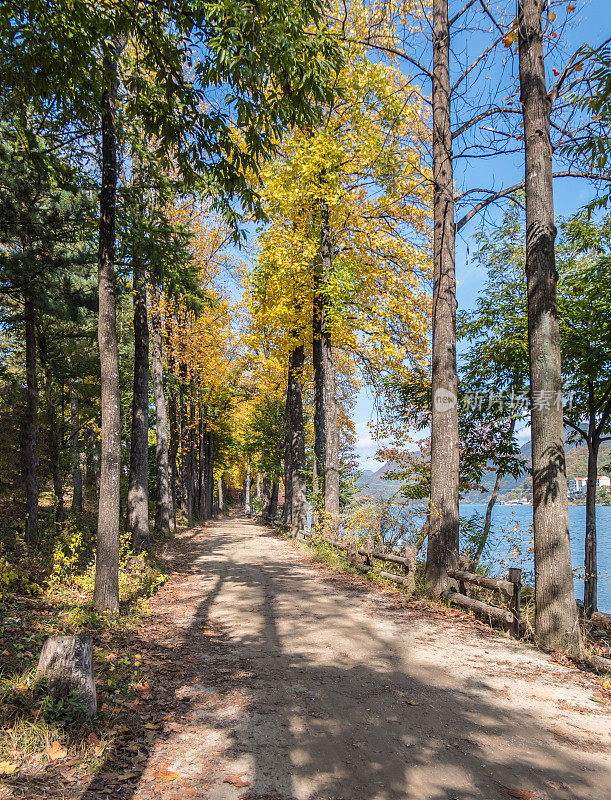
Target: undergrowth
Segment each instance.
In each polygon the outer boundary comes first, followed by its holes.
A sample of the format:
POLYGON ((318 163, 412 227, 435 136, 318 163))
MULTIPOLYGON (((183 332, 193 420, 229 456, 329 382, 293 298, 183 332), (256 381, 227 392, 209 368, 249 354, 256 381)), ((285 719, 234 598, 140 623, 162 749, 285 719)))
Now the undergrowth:
POLYGON ((116 721, 115 699, 131 695, 141 679, 142 655, 122 649, 120 645, 147 615, 147 600, 167 578, 162 561, 152 552, 133 553, 128 534, 121 537, 119 584, 121 610, 119 615, 96 614, 92 606, 95 571, 95 516, 91 513, 66 515, 65 523, 58 525, 44 512, 41 517, 41 536, 37 549, 27 547, 19 530, 0 528, 0 737, 0 770, 5 774, 32 769, 61 757, 64 752, 83 761, 82 770, 91 771, 102 761, 111 736, 109 726, 116 721), (93 634, 96 687, 98 695, 98 718, 87 721, 76 696, 53 701, 46 691, 44 681, 36 678, 36 666, 45 638, 50 635, 86 632, 93 634))

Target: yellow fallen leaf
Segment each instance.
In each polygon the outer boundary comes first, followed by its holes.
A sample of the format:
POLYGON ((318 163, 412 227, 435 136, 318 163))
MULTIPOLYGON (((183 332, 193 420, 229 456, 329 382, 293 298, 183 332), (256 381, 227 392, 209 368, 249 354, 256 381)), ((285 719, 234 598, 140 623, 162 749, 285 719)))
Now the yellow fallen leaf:
POLYGON ((159 725, 150 723, 145 723, 143 727, 147 729, 154 730, 155 730, 159 729, 159 725))
POLYGON ((0 764, 0 775, 10 775, 14 773, 18 768, 18 764, 6 761, 2 761, 0 764))
POLYGON ((167 781, 172 781, 180 777, 180 773, 174 771, 166 770, 161 770, 153 774, 154 776, 162 780, 167 781))
POLYGON ((48 745, 46 749, 46 753, 50 761, 59 760, 67 756, 67 751, 65 747, 58 742, 55 741, 48 745))

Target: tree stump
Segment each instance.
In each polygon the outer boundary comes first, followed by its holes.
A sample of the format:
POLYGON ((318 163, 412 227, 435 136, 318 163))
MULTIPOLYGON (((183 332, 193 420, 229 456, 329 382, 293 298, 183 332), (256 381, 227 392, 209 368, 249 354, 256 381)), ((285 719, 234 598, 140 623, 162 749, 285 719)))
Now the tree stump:
POLYGON ((97 714, 97 702, 93 668, 93 641, 91 635, 81 634, 74 636, 49 636, 43 646, 37 668, 36 677, 46 677, 49 694, 53 699, 65 699, 72 693, 83 707, 87 717, 92 718, 97 714))

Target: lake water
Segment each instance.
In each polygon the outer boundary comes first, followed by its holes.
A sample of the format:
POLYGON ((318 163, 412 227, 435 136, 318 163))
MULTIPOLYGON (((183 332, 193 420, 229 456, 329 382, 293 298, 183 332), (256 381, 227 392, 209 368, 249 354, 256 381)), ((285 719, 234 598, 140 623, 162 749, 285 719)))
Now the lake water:
MULTIPOLYGON (((532 506, 502 506, 497 504, 493 511, 492 523, 493 531, 486 559, 495 564, 501 563, 503 569, 509 566, 521 566, 526 573, 525 580, 531 584, 533 567, 532 546, 532 506)), ((597 506, 596 516, 597 526, 598 586, 598 610, 611 614, 611 506, 597 506)), ((585 529, 585 506, 569 506, 569 526, 572 561, 575 572, 575 591, 578 599, 583 599, 583 576, 585 529)), ((486 504, 476 504, 460 503, 460 517, 466 519, 477 513, 485 516, 486 504)))

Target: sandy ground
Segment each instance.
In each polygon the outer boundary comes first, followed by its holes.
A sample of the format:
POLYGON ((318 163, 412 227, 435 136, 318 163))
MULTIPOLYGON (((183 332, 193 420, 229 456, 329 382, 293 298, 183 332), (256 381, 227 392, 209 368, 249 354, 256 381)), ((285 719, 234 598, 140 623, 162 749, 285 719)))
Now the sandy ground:
POLYGON ((150 749, 129 797, 175 799, 191 796, 217 800, 363 800, 502 798, 611 798, 610 744, 611 730, 608 706, 590 700, 596 687, 589 676, 554 662, 533 648, 470 624, 430 614, 422 605, 400 609, 388 594, 309 562, 306 552, 252 521, 238 518, 214 521, 181 537, 176 575, 152 602, 151 629, 166 652, 173 653, 174 670, 168 678, 177 708, 166 708, 164 736, 150 732, 150 749))

